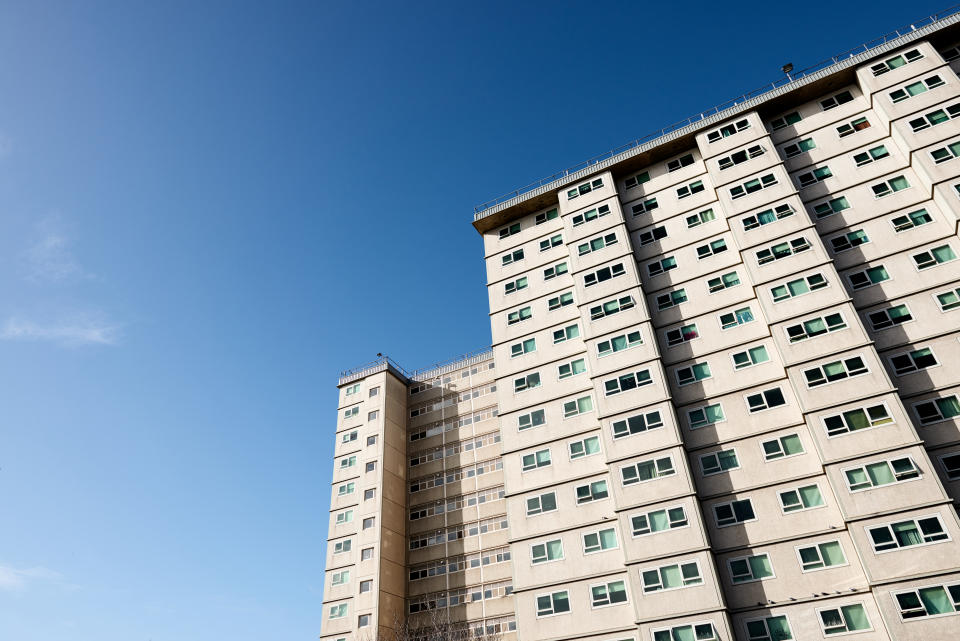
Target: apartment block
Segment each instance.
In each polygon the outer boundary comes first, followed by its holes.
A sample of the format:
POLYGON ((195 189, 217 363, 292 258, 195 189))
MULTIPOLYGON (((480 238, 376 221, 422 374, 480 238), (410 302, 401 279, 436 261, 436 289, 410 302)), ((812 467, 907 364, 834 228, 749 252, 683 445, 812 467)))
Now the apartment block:
POLYGON ((493 349, 413 373, 386 359, 341 376, 322 640, 353 641, 387 633, 398 620, 449 619, 474 634, 527 641, 803 641, 851 635, 864 641, 960 640, 960 16, 954 13, 888 39, 550 182, 477 210, 472 224, 483 237, 493 349))

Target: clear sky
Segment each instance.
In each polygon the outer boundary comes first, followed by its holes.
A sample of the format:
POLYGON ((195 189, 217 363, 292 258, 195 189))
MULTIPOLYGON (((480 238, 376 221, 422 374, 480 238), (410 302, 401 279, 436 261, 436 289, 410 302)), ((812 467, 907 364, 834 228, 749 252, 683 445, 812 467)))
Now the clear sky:
POLYGON ((341 2, 29 2, 0 3, 0 638, 4 641, 288 641, 312 639, 319 631, 338 372, 385 352, 412 369, 490 344, 481 242, 470 226, 473 205, 775 79, 785 61, 800 68, 939 9, 929 2, 715 3, 341 2))

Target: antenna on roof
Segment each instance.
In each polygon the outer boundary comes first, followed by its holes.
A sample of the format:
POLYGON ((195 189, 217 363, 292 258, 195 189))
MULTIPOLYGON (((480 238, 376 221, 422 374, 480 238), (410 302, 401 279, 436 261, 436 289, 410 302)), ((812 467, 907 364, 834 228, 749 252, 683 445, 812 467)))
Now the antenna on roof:
POLYGON ((792 82, 792 78, 790 74, 794 69, 794 65, 792 63, 788 63, 783 65, 781 69, 782 71, 787 77, 792 82))

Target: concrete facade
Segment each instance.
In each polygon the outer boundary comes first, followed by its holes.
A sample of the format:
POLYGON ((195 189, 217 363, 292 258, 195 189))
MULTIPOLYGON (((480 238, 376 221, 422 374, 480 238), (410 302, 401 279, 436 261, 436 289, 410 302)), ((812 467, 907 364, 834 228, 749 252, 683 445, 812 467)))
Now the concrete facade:
POLYGON ((441 608, 453 619, 523 640, 672 641, 815 639, 851 634, 865 640, 947 641, 960 635, 960 155, 960 27, 946 20, 907 42, 830 73, 546 193, 521 197, 474 219, 484 242, 493 351, 411 376, 386 362, 342 379, 322 639, 354 640, 390 624, 394 612, 417 617, 441 608), (346 569, 350 580, 334 587, 334 575, 346 569), (364 547, 375 548, 371 560, 359 558, 364 547), (352 549, 334 552, 347 539, 352 549))

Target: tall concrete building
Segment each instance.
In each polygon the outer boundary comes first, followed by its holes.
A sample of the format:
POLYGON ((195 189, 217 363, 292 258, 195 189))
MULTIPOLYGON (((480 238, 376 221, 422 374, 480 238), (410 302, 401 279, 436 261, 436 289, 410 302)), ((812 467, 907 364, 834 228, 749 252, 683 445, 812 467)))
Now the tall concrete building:
POLYGON ((387 358, 341 376, 321 639, 355 641, 390 628, 396 617, 422 618, 438 612, 478 633, 496 633, 509 640, 674 641, 807 641, 851 634, 862 640, 947 641, 960 638, 960 175, 960 15, 954 14, 859 50, 563 176, 482 208, 474 216, 487 267, 492 349, 425 371, 407 372, 387 358))

